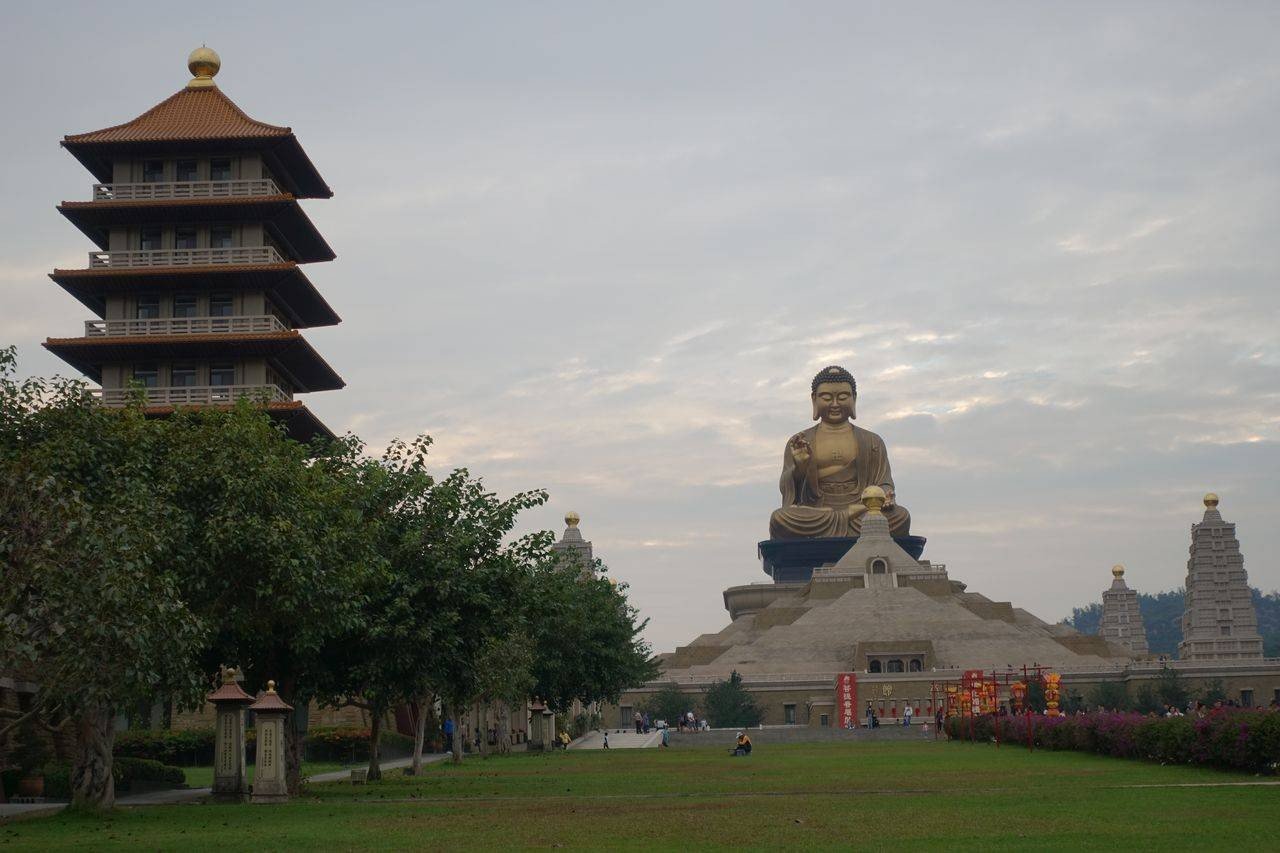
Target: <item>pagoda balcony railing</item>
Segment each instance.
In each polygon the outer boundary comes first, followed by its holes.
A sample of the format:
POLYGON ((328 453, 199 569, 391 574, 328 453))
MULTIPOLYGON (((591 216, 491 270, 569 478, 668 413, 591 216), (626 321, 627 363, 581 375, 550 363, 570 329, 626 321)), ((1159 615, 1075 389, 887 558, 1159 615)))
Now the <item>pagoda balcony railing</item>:
POLYGON ((246 316, 235 316, 102 320, 90 320, 85 322, 85 337, 113 337, 212 334, 243 334, 287 331, 288 327, 273 315, 250 315, 246 316))
POLYGON ((93 201, 119 201, 221 198, 270 196, 282 194, 275 182, 269 179, 250 179, 244 180, 163 182, 100 183, 93 186, 93 201))
POLYGON ((103 405, 116 407, 128 404, 139 391, 144 391, 147 405, 208 405, 229 404, 243 397, 262 402, 290 402, 293 396, 275 384, 257 385, 205 386, 182 386, 154 387, 142 389, 128 388, 102 389, 94 392, 103 405))
POLYGON ((104 268, 117 269, 163 267, 269 264, 285 263, 285 260, 273 246, 249 247, 108 251, 89 252, 89 264, 91 268, 104 268))

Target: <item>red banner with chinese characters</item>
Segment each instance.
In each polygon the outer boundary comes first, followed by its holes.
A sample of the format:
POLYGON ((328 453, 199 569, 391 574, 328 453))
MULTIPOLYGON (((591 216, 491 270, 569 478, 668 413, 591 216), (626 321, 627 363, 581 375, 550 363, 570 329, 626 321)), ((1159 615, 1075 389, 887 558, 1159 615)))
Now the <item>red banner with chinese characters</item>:
POLYGON ((857 693, 857 682, 856 673, 849 672, 845 673, 838 673, 836 677, 836 717, 840 728, 853 728, 858 724, 857 693))

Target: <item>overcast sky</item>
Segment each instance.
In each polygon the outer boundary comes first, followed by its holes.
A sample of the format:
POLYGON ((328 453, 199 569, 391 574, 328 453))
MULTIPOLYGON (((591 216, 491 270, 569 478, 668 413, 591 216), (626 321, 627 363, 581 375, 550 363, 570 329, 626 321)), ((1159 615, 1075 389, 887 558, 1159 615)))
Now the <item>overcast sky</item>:
POLYGON ((808 382, 819 367, 839 362, 859 378, 858 422, 886 439, 899 492, 930 557, 975 590, 1054 620, 1099 597, 1119 561, 1132 587, 1153 593, 1182 585, 1190 530, 1207 490, 1220 492, 1224 517, 1237 523, 1252 584, 1280 587, 1280 332, 1280 51, 1280 5, 1272 3, 1078 3, 910 4, 691 2, 676 3, 5 3, 1 40, 0 343, 18 344, 23 373, 70 371, 38 347, 46 336, 79 335, 88 311, 45 277, 54 266, 84 267, 90 243, 53 209, 58 200, 88 199, 93 178, 57 145, 61 136, 127 121, 185 85, 187 52, 204 41, 223 57, 219 86, 255 119, 291 126, 336 194, 305 206, 339 257, 307 271, 344 321, 306 334, 349 385, 305 398, 335 431, 354 430, 378 450, 392 437, 433 434, 440 468, 466 464, 500 492, 544 486, 553 498, 527 524, 560 530, 566 510, 580 511, 583 531, 650 621, 647 636, 661 652, 726 624, 721 589, 766 580, 758 563, 787 437, 809 424, 808 382))

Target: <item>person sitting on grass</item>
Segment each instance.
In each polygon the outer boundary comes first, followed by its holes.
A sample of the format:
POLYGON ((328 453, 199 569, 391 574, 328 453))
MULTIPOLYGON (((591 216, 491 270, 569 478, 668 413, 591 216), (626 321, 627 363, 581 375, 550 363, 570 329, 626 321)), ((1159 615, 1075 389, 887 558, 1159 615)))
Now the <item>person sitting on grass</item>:
POLYGON ((735 748, 731 753, 735 756, 745 756, 750 754, 752 750, 752 742, 748 735, 743 731, 739 731, 737 736, 735 748))

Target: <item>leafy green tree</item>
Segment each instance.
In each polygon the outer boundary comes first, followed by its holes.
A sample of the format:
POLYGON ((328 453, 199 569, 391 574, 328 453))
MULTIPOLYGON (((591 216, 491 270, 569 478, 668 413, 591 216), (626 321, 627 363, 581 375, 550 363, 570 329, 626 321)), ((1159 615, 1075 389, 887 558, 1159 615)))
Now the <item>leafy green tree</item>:
POLYGON ((161 692, 183 706, 201 702, 205 686, 195 659, 208 636, 208 625, 191 611, 173 566, 179 540, 173 496, 156 469, 163 461, 168 424, 145 419, 137 405, 117 411, 100 408, 82 383, 68 380, 14 379, 14 350, 0 350, 0 633, 0 657, 7 665, 39 672, 41 687, 29 712, 3 726, 17 725, 33 715, 66 720, 76 736, 72 775, 73 807, 95 809, 113 806, 112 753, 115 714, 161 692))
POLYGON ((1163 704, 1160 699, 1155 686, 1149 682, 1143 682, 1137 686, 1132 707, 1142 713, 1149 713, 1162 710, 1163 704))
POLYGON ((228 411, 205 409, 183 411, 168 420, 169 440, 161 468, 178 505, 179 546, 174 565, 190 605, 215 631, 203 657, 203 670, 212 673, 222 661, 242 666, 250 683, 261 685, 274 678, 283 697, 295 707, 291 725, 286 725, 286 768, 290 791, 300 790, 301 743, 308 724, 307 708, 334 666, 345 663, 328 654, 333 638, 351 635, 363 620, 369 574, 377 568, 359 445, 355 438, 309 447, 292 440, 262 408, 244 399, 228 411))
POLYGON ((1200 701, 1210 705, 1217 701, 1227 699, 1227 692, 1222 678, 1213 678, 1207 680, 1202 683, 1200 694, 1200 701))
POLYGON ((751 696, 742 686, 742 677, 734 670, 728 679, 716 683, 706 690, 703 700, 703 706, 710 724, 716 727, 746 727, 758 725, 763 717, 763 712, 751 696))
POLYGON ((684 693, 674 685, 666 685, 651 695, 642 703, 641 707, 653 720, 661 719, 673 724, 682 719, 687 712, 693 709, 696 703, 694 697, 684 693))
POLYGON ((1172 705, 1184 709, 1190 697, 1190 691, 1177 670, 1172 667, 1163 667, 1155 682, 1155 689, 1157 697, 1162 704, 1172 705))
POLYGON ((657 673, 648 646, 640 636, 646 624, 626 598, 626 585, 616 584, 605 578, 599 560, 589 573, 554 559, 540 559, 534 576, 533 593, 529 601, 528 629, 536 651, 533 661, 533 692, 556 711, 567 711, 575 699, 585 704, 617 701, 623 691, 653 678, 657 673))
POLYGON ((1113 681, 1105 681, 1100 683, 1095 687, 1090 696, 1091 705, 1104 707, 1110 710, 1124 709, 1128 708, 1130 703, 1126 686, 1123 682, 1113 681))

